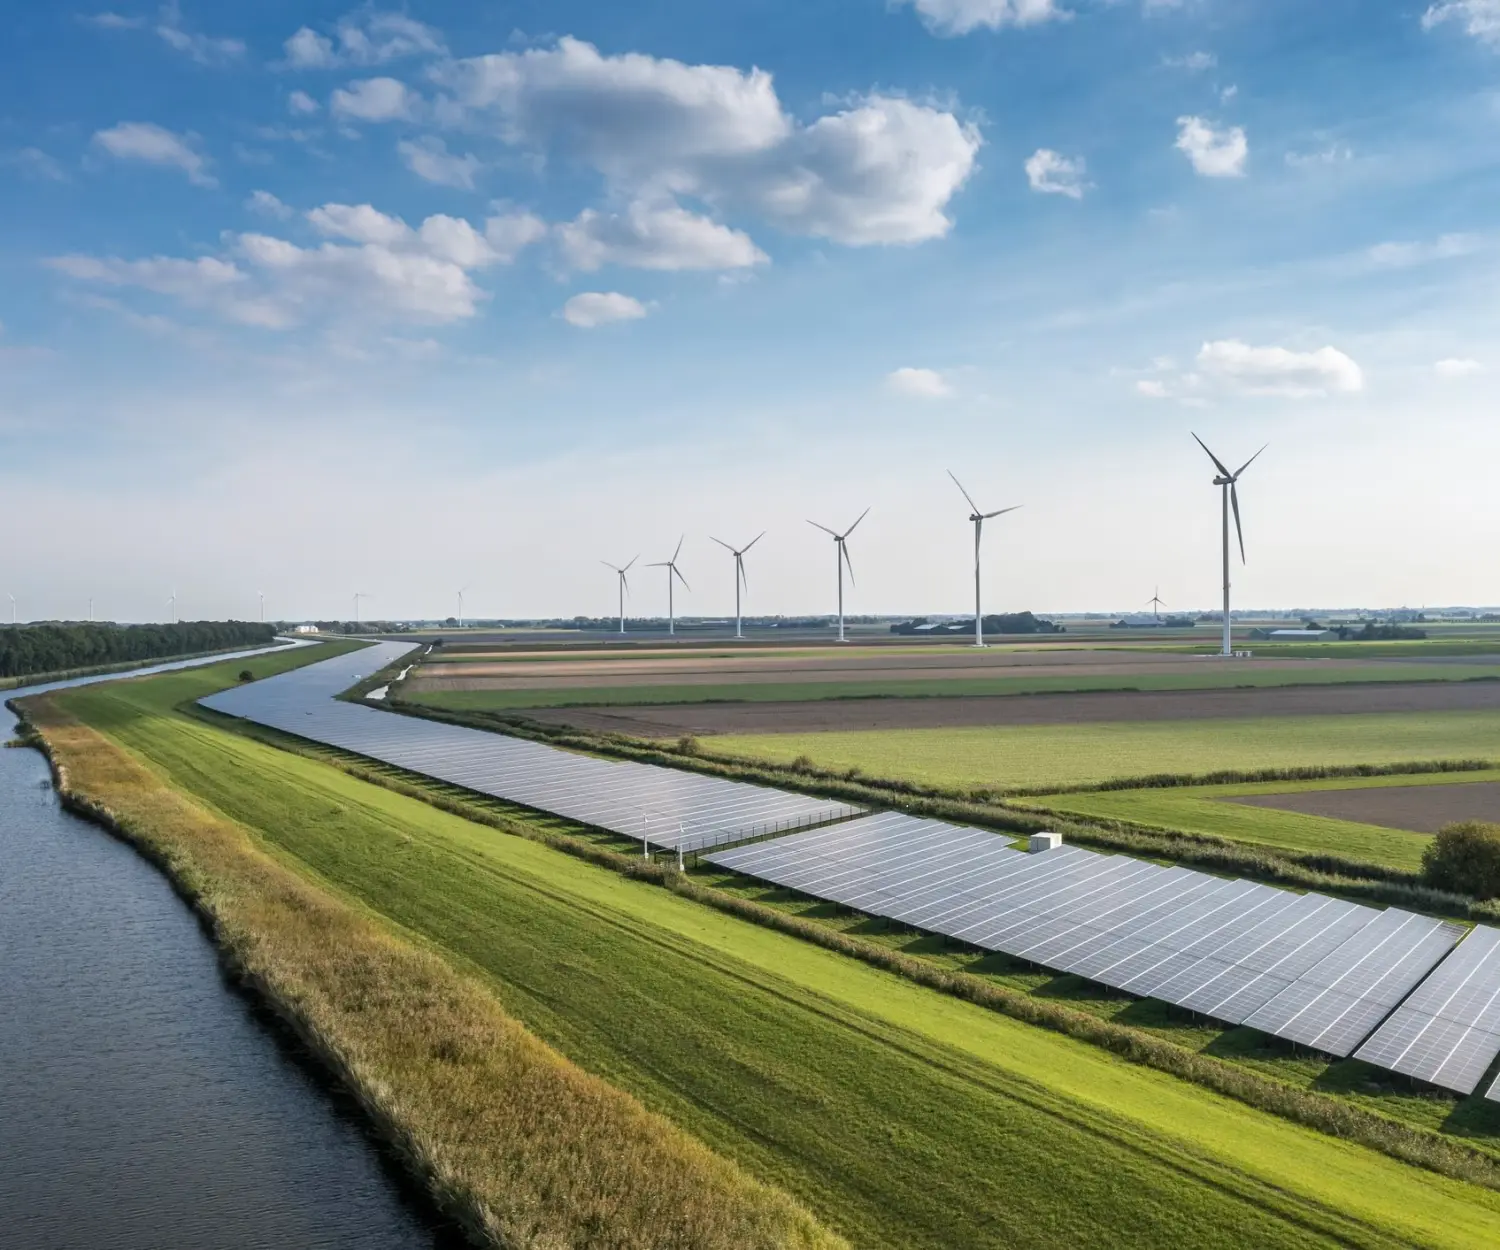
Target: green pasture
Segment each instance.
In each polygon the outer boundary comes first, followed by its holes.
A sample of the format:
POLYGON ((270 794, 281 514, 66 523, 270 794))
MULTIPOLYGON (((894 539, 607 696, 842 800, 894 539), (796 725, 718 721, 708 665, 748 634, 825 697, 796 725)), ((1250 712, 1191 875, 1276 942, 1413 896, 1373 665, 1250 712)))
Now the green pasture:
POLYGON ((173 710, 233 679, 234 665, 67 693, 67 708, 136 753, 171 782, 254 831, 277 856, 487 978, 508 1009, 579 1064, 632 1092, 761 1176, 793 1192, 858 1245, 876 1247, 1121 1247, 1492 1246, 1500 1242, 1500 1195, 1429 1173, 1246 1107, 1090 1047, 925 989, 894 976, 349 777, 335 769, 173 710))

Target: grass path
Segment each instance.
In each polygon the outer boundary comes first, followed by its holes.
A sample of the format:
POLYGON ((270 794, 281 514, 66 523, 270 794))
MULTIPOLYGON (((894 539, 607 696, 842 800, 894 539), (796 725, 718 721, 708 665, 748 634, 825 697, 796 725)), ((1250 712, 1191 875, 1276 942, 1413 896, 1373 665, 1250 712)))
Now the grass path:
POLYGON ((167 712, 172 702, 213 687, 204 673, 65 695, 67 705, 219 811, 255 829, 282 857, 490 979, 508 1009, 579 1064, 631 1091, 761 1177, 787 1188, 860 1245, 901 1247, 1406 1245, 1489 1246, 1500 1240, 1500 1195, 1430 1174, 1259 1113, 1202 1090, 920 987, 353 779, 325 766, 167 712))

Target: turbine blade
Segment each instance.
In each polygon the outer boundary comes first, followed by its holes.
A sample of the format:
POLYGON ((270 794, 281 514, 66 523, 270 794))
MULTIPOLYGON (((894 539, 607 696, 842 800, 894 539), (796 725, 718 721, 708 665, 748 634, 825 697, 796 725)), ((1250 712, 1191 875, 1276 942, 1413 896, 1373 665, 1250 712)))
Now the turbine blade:
POLYGON ((808 520, 808 523, 837 539, 842 537, 830 529, 816 522, 808 520))
POLYGON ((621 571, 620 569, 609 562, 601 559, 600 563, 618 573, 621 571))
POLYGON ((1229 471, 1223 464, 1193 431, 1192 435, 1208 456, 1222 475, 1226 477, 1232 477, 1229 471))
POLYGON ((669 577, 674 574, 677 578, 683 584, 686 589, 691 589, 686 579, 676 567, 674 563, 670 567, 672 571, 669 577))
POLYGON ((742 557, 743 553, 738 554, 736 560, 737 570, 740 581, 744 589, 748 590, 748 580, 744 569, 744 565, 742 557))
POLYGON ((634 565, 639 558, 639 553, 637 556, 632 558, 630 562, 625 566, 623 571, 627 570, 634 565))
POLYGON ((993 518, 1019 509, 1025 505, 1016 505, 1002 509, 986 514, 982 514, 981 520, 993 518))
POLYGON ((711 540, 732 553, 736 550, 731 545, 724 541, 710 535, 711 540))
POLYGON ((672 563, 676 560, 680 554, 682 546, 685 541, 685 534, 680 537, 679 542, 672 558, 672 563))
POLYGON ((844 563, 848 570, 851 586, 855 585, 855 578, 846 543, 840 541, 839 546, 843 559, 844 563))
POLYGON ((644 567, 671 567, 671 561, 666 562, 650 562, 644 567))
POLYGON ((1268 443, 1259 450, 1235 472, 1233 476, 1237 479, 1249 466, 1268 447, 1268 443))
POLYGON ((742 550, 741 554, 743 554, 749 550, 765 536, 766 531, 763 531, 743 549, 742 550))
POLYGON ((1240 514, 1237 498, 1237 492, 1232 481, 1229 487, 1232 507, 1242 560, 1242 564, 1245 563, 1245 554, 1240 514))
POLYGON ((857 519, 844 533, 841 537, 846 539, 862 521, 871 509, 868 506, 860 515, 857 519))
POLYGON ((947 470, 950 477, 966 499, 974 513, 979 513, 979 509, 955 475, 951 470, 947 470))

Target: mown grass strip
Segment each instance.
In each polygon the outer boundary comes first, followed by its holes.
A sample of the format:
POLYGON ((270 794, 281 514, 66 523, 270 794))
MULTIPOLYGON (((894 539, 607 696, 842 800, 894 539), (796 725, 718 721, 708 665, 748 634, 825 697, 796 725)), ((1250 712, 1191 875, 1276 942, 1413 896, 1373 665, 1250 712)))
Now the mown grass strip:
POLYGON ((442 960, 292 872, 256 847, 246 829, 191 802, 130 756, 44 698, 26 702, 25 713, 48 744, 60 791, 71 808, 110 828, 152 856, 206 920, 232 969, 288 1022, 353 1092, 417 1176, 477 1240, 499 1247, 586 1245, 626 1248, 785 1247, 834 1250, 846 1244, 785 1195, 755 1180, 625 1094, 573 1066, 507 1015, 489 992, 442 960))

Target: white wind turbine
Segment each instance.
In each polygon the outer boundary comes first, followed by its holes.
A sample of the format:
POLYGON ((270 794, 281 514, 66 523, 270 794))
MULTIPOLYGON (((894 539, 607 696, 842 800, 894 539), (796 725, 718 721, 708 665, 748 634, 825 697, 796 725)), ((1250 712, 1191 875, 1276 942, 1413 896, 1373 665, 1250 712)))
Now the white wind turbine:
POLYGON ((170 609, 171 624, 176 624, 178 620, 177 611, 177 594, 174 587, 169 597, 166 602, 170 609))
POLYGON ((847 549, 847 538, 870 511, 868 507, 845 532, 839 533, 810 519, 808 523, 830 535, 835 542, 838 595, 838 642, 846 642, 843 603, 843 573, 847 565, 851 587, 854 583, 854 577, 847 549))
POLYGON ((263 592, 258 590, 257 593, 259 604, 259 618, 261 623, 265 623, 265 596, 263 592))
POLYGON ((639 554, 622 567, 613 565, 606 561, 600 560, 602 564, 616 572, 619 582, 619 609, 620 627, 619 631, 622 636, 626 634, 625 600, 628 590, 628 580, 626 575, 629 569, 639 558, 639 554))
POLYGON ((1223 614, 1222 655, 1231 655, 1230 576, 1229 516, 1232 508, 1243 565, 1245 561, 1244 543, 1237 498, 1236 483, 1247 468, 1266 448, 1266 444, 1236 471, 1230 472, 1194 432, 1194 438, 1213 462, 1218 473, 1212 483, 1222 489, 1223 614))
POLYGON ((11 625, 17 624, 17 602, 14 594, 7 594, 11 607, 11 625))
POLYGON ((1160 608, 1168 605, 1159 598, 1159 585, 1151 599, 1147 600, 1148 605, 1153 606, 1154 616, 1156 620, 1160 621, 1160 608))
POLYGON ((355 618, 354 616, 354 622, 357 628, 361 621, 361 602, 373 596, 366 592, 354 592, 353 597, 355 618))
POLYGON ((975 647, 984 647, 982 618, 980 549, 982 528, 984 521, 1018 509, 1023 505, 1016 505, 983 514, 954 474, 949 469, 948 473, 972 510, 969 520, 974 524, 974 573, 975 595, 975 647))
POLYGON ((677 567, 676 561, 685 540, 685 534, 680 539, 674 554, 668 561, 651 563, 647 567, 664 567, 668 569, 667 575, 669 594, 669 635, 675 636, 674 580, 680 580, 686 589, 690 590, 688 583, 677 567))
POLYGON ((470 587, 466 586, 457 591, 458 609, 457 622, 460 629, 464 628, 465 610, 465 604, 464 597, 466 590, 470 587))
POLYGON ((765 535, 763 531, 742 548, 736 549, 729 544, 715 537, 711 540, 731 552, 735 564, 736 618, 736 631, 735 636, 738 640, 743 638, 742 628, 741 591, 749 587, 744 570, 743 556, 765 535))

